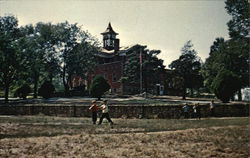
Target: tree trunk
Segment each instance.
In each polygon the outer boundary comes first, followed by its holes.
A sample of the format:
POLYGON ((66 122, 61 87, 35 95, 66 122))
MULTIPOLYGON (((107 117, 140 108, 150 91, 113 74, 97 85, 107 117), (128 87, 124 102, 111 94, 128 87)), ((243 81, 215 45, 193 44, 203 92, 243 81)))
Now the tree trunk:
POLYGON ((192 87, 190 88, 191 92, 191 97, 193 97, 193 88, 192 87))
POLYGON ((74 88, 73 87, 72 79, 72 75, 69 75, 67 83, 68 83, 70 89, 74 88))
POLYGON ((33 92, 34 90, 33 98, 37 98, 38 94, 38 86, 39 76, 37 75, 35 75, 34 80, 34 87, 33 92))
POLYGON ((8 73, 8 69, 5 69, 3 78, 4 86, 4 93, 5 103, 8 103, 9 99, 8 97, 9 93, 10 78, 7 76, 9 76, 8 73))
POLYGON ((238 92, 238 101, 242 101, 242 96, 241 89, 239 89, 238 92))
POLYGON ((183 88, 183 92, 182 99, 185 100, 186 98, 186 87, 183 88))
POLYGON ((9 93, 9 82, 7 80, 5 83, 5 103, 8 103, 9 99, 8 97, 9 93))
POLYGON ((143 79, 145 91, 146 94, 148 90, 148 82, 147 84, 148 80, 147 82, 147 77, 148 76, 144 75, 143 79))
POLYGON ((50 83, 52 83, 53 77, 53 76, 50 72, 49 79, 50 83))
POLYGON ((70 95, 69 90, 69 86, 66 84, 64 84, 65 94, 66 97, 69 97, 70 95))
POLYGON ((63 70, 63 80, 64 90, 65 96, 69 96, 69 87, 67 82, 66 81, 66 68, 64 65, 63 70))
POLYGON ((187 85, 186 87, 186 81, 184 80, 183 90, 182 99, 185 100, 186 98, 186 91, 187 87, 186 89, 187 85))

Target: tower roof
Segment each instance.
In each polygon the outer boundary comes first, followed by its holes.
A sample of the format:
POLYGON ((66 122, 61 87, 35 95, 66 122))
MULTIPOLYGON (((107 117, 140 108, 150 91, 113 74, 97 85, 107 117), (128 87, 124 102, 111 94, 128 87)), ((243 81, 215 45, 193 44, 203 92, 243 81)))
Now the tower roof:
POLYGON ((114 34, 118 35, 119 34, 115 32, 112 27, 110 21, 107 28, 105 31, 106 32, 101 33, 102 35, 107 34, 114 34))

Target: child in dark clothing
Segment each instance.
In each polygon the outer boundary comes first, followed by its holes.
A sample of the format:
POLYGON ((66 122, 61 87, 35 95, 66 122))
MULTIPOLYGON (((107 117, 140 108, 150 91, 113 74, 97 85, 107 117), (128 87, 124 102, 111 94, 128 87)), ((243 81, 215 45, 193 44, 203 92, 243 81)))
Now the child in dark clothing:
POLYGON ((193 106, 193 110, 194 118, 196 118, 200 119, 201 118, 200 107, 199 103, 198 103, 193 106))
POLYGON ((187 103, 181 108, 183 108, 184 118, 189 118, 189 107, 187 103))

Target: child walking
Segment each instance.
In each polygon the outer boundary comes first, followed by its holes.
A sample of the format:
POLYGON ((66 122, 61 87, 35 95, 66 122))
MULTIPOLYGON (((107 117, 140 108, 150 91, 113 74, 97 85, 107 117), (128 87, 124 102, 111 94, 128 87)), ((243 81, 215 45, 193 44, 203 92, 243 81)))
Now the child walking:
POLYGON ((113 124, 113 123, 109 115, 109 111, 107 103, 107 100, 104 100, 102 106, 101 104, 100 108, 102 111, 102 115, 99 122, 99 126, 102 122, 104 117, 105 118, 106 118, 112 126, 113 124))
POLYGON ((92 111, 92 118, 93 124, 96 124, 97 118, 97 113, 99 109, 99 108, 96 103, 96 100, 93 100, 91 105, 89 109, 90 110, 92 111))

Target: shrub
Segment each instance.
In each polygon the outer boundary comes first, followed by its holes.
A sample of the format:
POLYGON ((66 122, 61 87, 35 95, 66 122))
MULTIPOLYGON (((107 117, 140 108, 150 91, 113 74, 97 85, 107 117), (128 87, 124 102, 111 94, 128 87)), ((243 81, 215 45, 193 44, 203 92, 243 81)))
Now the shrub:
POLYGON ((107 82, 102 76, 98 75, 96 76, 95 76, 91 85, 90 89, 90 93, 92 97, 94 97, 98 98, 99 101, 101 97, 106 91, 108 91, 110 89, 110 85, 107 82))
POLYGON ((229 102, 230 98, 232 98, 234 94, 240 87, 240 81, 237 75, 230 71, 226 70, 223 70, 219 72, 215 78, 212 83, 212 88, 217 98, 218 98, 224 103, 225 103, 229 102))
POLYGON ((38 91, 38 95, 39 95, 46 99, 51 98, 53 96, 55 89, 54 85, 50 82, 49 81, 45 81, 41 86, 38 91))
POLYGON ((27 84, 25 84, 23 85, 17 89, 14 96, 16 96, 20 98, 26 99, 29 93, 31 93, 31 89, 29 85, 27 84))

